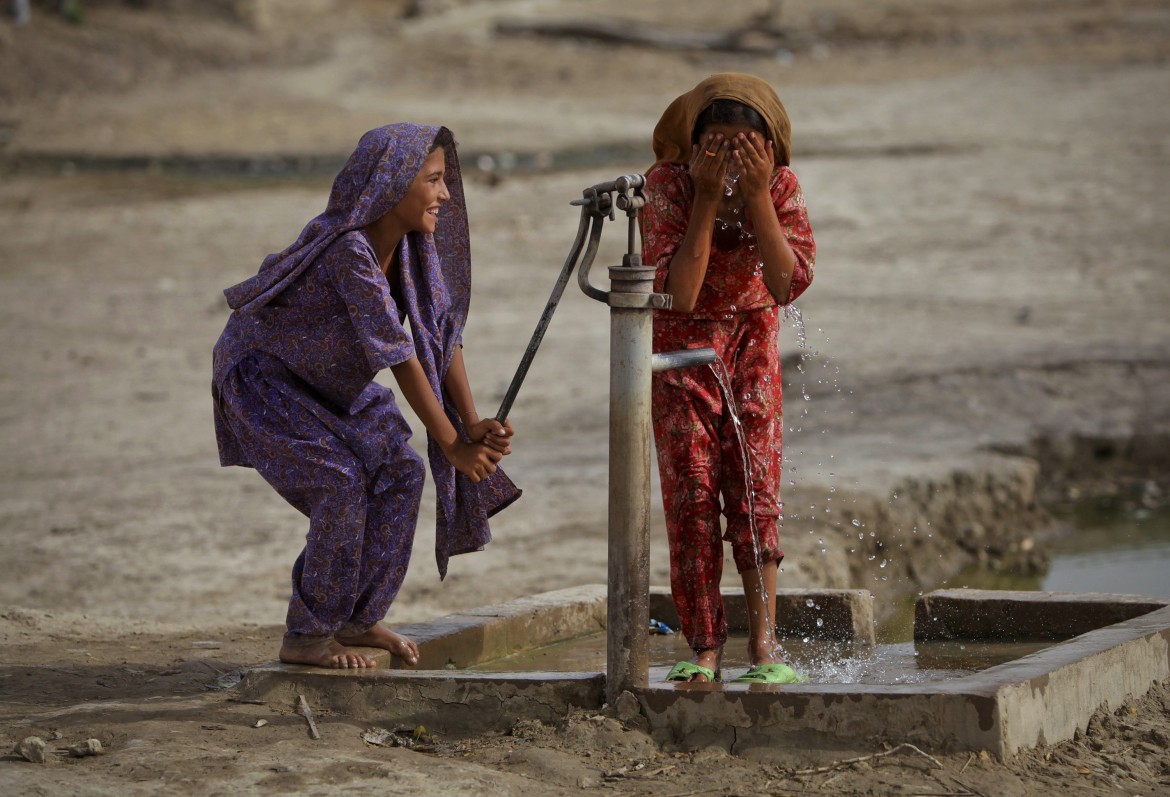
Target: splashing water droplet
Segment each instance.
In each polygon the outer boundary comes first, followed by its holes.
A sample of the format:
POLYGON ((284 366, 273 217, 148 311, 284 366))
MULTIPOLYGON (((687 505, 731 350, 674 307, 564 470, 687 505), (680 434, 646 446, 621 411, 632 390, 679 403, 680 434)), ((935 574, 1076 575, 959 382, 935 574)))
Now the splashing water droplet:
POLYGON ((804 319, 801 310, 793 302, 783 306, 784 317, 791 322, 795 328, 798 347, 802 349, 807 348, 807 334, 804 319))
POLYGON ((814 600, 810 598, 806 599, 805 603, 806 607, 812 608, 814 605, 814 600))
POLYGON ((850 522, 856 527, 861 527, 862 525, 861 521, 859 519, 855 518, 850 522))
POLYGON ((728 170, 725 176, 724 185, 724 195, 728 197, 732 195, 739 178, 739 174, 737 170, 733 168, 728 170))

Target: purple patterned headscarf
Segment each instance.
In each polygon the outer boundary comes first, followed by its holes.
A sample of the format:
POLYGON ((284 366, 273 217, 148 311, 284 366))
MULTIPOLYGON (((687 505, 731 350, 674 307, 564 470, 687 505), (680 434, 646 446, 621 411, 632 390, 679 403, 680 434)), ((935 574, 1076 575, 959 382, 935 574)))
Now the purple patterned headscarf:
MULTIPOLYGON (((255 276, 224 291, 232 310, 246 311, 266 304, 291 284, 337 237, 351 230, 363 228, 380 218, 402 200, 443 128, 401 123, 377 128, 366 133, 335 179, 326 210, 310 222, 291 246, 266 258, 255 276)), ((468 222, 460 169, 455 149, 451 145, 446 152, 446 181, 451 197, 442 210, 443 219, 433 237, 434 249, 442 264, 442 272, 451 303, 460 317, 460 329, 465 321, 469 299, 470 275, 468 222)), ((417 233, 411 233, 410 238, 425 238, 417 233)))
MULTIPOLYGON (((294 245, 266 257, 257 275, 224 291, 231 308, 245 314, 268 303, 289 286, 341 234, 364 227, 382 217, 402 200, 444 128, 401 123, 377 128, 366 133, 334 181, 327 208, 307 225, 294 245)), ((415 352, 437 396, 443 396, 449 418, 466 439, 466 431, 441 386, 465 326, 470 300, 470 247, 466 204, 457 153, 453 144, 445 148, 445 181, 451 198, 442 206, 440 221, 433 236, 411 231, 403 240, 400 252, 402 292, 415 352)), ((479 550, 491 539, 487 518, 514 502, 521 493, 501 469, 477 484, 454 470, 433 439, 428 439, 428 457, 437 492, 436 556, 441 577, 445 576, 450 555, 479 550)))

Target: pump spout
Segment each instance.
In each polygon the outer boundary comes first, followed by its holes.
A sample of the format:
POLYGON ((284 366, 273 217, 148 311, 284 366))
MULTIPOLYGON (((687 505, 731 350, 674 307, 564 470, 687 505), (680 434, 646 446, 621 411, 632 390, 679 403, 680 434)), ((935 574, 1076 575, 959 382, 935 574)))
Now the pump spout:
POLYGON ((651 367, 653 372, 685 368, 714 363, 717 356, 715 350, 709 347, 703 347, 670 352, 653 354, 651 367))

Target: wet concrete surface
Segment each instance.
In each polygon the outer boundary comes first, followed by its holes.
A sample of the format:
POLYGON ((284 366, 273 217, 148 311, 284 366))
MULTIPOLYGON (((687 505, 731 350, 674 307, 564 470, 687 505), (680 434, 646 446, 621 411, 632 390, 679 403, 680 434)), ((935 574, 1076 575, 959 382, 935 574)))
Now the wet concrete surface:
MULTIPOLYGON (((1117 705, 1170 677, 1170 603, 1130 596, 1050 594, 954 590, 923 596, 919 612, 924 628, 938 626, 928 618, 945 606, 949 617, 998 617, 996 628, 1010 621, 1015 639, 1052 639, 1051 617, 1072 615, 1081 618, 1084 630, 1058 644, 1011 645, 1006 649, 1020 655, 974 671, 953 670, 936 679, 903 683, 812 683, 784 686, 734 683, 664 683, 666 665, 651 667, 646 685, 622 694, 613 706, 606 707, 603 657, 596 658, 597 616, 604 607, 604 587, 566 590, 443 618, 414 630, 431 629, 431 637, 417 636, 424 662, 449 658, 445 669, 407 670, 388 668, 369 671, 340 671, 276 664, 248 670, 241 685, 242 699, 291 699, 306 693, 314 704, 360 719, 403 725, 419 724, 453 735, 508 729, 519 720, 555 721, 574 709, 608 710, 623 721, 645 728, 664 746, 691 750, 714 744, 738 754, 767 759, 770 752, 794 743, 822 749, 849 749, 877 739, 898 739, 943 752, 988 750, 1002 759, 1024 749, 1069 739, 1102 704, 1117 705), (504 672, 457 669, 456 658, 474 667, 475 650, 516 654, 556 643, 582 664, 582 671, 525 670, 504 672), (582 645, 594 647, 589 656, 581 655, 582 645)), ((787 596, 803 605, 828 603, 830 596, 812 591, 787 596)), ((943 643, 933 663, 955 662, 956 648, 943 643)), ((656 646, 669 660, 678 640, 656 646)), ((849 644, 869 649, 872 637, 849 644)), ((1066 623, 1063 636, 1076 629, 1066 623)))

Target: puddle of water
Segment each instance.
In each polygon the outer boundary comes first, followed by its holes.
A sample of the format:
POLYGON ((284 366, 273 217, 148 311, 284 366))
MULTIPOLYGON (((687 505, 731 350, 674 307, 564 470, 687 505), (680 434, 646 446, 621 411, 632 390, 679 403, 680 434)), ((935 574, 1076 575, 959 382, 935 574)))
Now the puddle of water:
POLYGON ((1170 509, 1125 511, 1106 507, 1085 506, 1078 508, 1064 518, 1077 530, 1047 543, 1043 546, 1049 557, 1048 567, 1040 573, 997 572, 974 568, 963 571, 942 586, 975 588, 1081 592, 1099 592, 1170 597, 1170 509))
POLYGON ((1077 533, 1052 542, 1050 565, 1041 578, 1039 589, 1054 591, 1105 592, 1170 597, 1170 508, 1121 512, 1107 508, 1087 507, 1078 510, 1071 519, 1078 529, 1077 533))
MULTIPOLYGON (((980 643, 945 641, 938 642, 881 644, 872 648, 846 643, 789 639, 782 643, 786 660, 799 671, 808 674, 812 683, 855 684, 901 684, 940 681, 963 676, 1030 654, 1052 643, 980 643)), ((492 672, 604 672, 606 667, 606 640, 604 634, 593 634, 476 665, 470 670, 492 672)), ((676 661, 690 659, 690 650, 681 634, 651 636, 649 649, 651 680, 655 679, 654 669, 668 670, 676 661)), ((726 678, 732 678, 747 669, 746 636, 733 636, 726 645, 723 665, 726 678)))
POLYGON ((799 670, 808 673, 812 682, 819 683, 889 685, 934 682, 965 676, 1024 656, 1050 646, 1051 642, 977 642, 933 641, 916 643, 908 642, 878 644, 871 650, 851 653, 831 643, 804 643, 799 647, 786 644, 791 664, 799 670))

